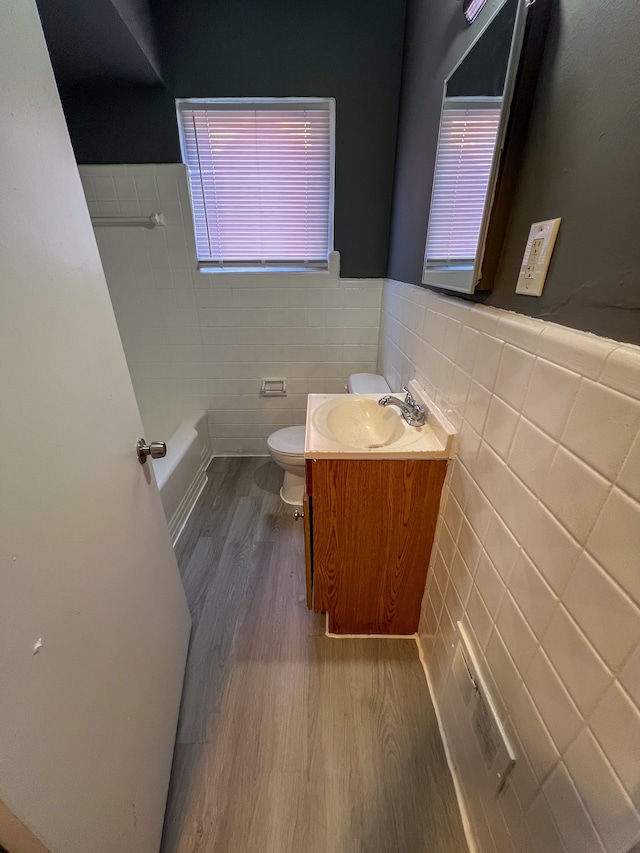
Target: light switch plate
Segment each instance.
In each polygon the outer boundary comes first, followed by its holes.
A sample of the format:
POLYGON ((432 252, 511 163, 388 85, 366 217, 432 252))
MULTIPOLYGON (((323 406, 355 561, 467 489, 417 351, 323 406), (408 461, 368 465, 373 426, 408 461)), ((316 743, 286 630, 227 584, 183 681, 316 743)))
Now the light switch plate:
POLYGON ((516 293, 531 296, 540 296, 542 293, 551 257, 560 225, 561 218, 534 223, 531 227, 516 288, 516 293))

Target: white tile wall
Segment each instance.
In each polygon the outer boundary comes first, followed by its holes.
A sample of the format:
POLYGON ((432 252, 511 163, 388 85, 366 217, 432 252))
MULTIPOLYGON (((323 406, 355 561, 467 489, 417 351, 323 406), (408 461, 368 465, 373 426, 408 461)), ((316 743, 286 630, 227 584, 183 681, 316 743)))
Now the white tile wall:
POLYGON ((444 297, 415 286, 391 281, 384 286, 378 367, 394 388, 415 377, 445 411, 461 432, 459 457, 450 467, 423 608, 421 638, 433 687, 480 853, 511 851, 582 853, 627 853, 640 839, 640 425, 640 349, 502 311, 444 297), (473 734, 460 726, 459 693, 452 685, 450 670, 458 618, 467 624, 500 715, 518 753, 517 765, 505 790, 496 797, 477 752, 473 734))
POLYGON ((101 216, 132 216, 163 212, 167 224, 165 228, 96 228, 96 236, 139 405, 142 411, 207 409, 213 450, 218 454, 266 453, 266 437, 278 427, 304 423, 308 392, 341 392, 350 373, 375 370, 382 280, 338 279, 326 274, 202 274, 197 271, 191 214, 184 166, 177 164, 79 167, 90 212, 101 216), (289 394, 283 398, 259 396, 261 378, 286 376, 289 394))

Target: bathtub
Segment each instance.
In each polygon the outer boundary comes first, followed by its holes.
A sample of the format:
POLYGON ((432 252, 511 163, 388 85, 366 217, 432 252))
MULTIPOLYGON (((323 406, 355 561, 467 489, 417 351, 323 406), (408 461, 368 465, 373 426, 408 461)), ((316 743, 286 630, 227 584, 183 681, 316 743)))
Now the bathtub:
POLYGON ((172 541, 175 545, 197 500, 207 481, 206 470, 212 458, 209 439, 206 411, 191 412, 182 418, 175 414, 153 412, 141 413, 147 440, 166 440, 167 454, 165 458, 152 460, 153 467, 172 541))

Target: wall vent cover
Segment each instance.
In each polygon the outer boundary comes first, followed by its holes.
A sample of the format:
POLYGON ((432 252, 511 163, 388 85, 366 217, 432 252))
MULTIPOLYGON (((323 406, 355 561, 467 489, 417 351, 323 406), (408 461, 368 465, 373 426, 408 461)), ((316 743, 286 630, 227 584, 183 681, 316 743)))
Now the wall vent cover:
POLYGON ((454 658, 453 674, 463 700, 468 724, 472 730, 487 772, 495 784, 496 792, 501 791, 515 763, 515 755, 498 715, 494 702, 488 690, 474 651, 463 623, 458 622, 459 641, 454 658))

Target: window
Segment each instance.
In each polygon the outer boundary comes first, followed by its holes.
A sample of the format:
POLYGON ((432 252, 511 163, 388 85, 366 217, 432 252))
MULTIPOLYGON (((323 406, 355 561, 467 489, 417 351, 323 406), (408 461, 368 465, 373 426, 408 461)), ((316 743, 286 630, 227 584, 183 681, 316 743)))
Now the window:
POLYGON ((334 103, 332 99, 178 100, 177 107, 183 157, 188 169, 199 268, 205 271, 286 269, 291 270, 328 269, 328 255, 333 250, 333 176, 334 103))
POLYGON ((447 98, 444 103, 436 163, 426 248, 426 267, 433 269, 443 268, 456 269, 473 268, 476 256, 501 114, 502 98, 447 98))

